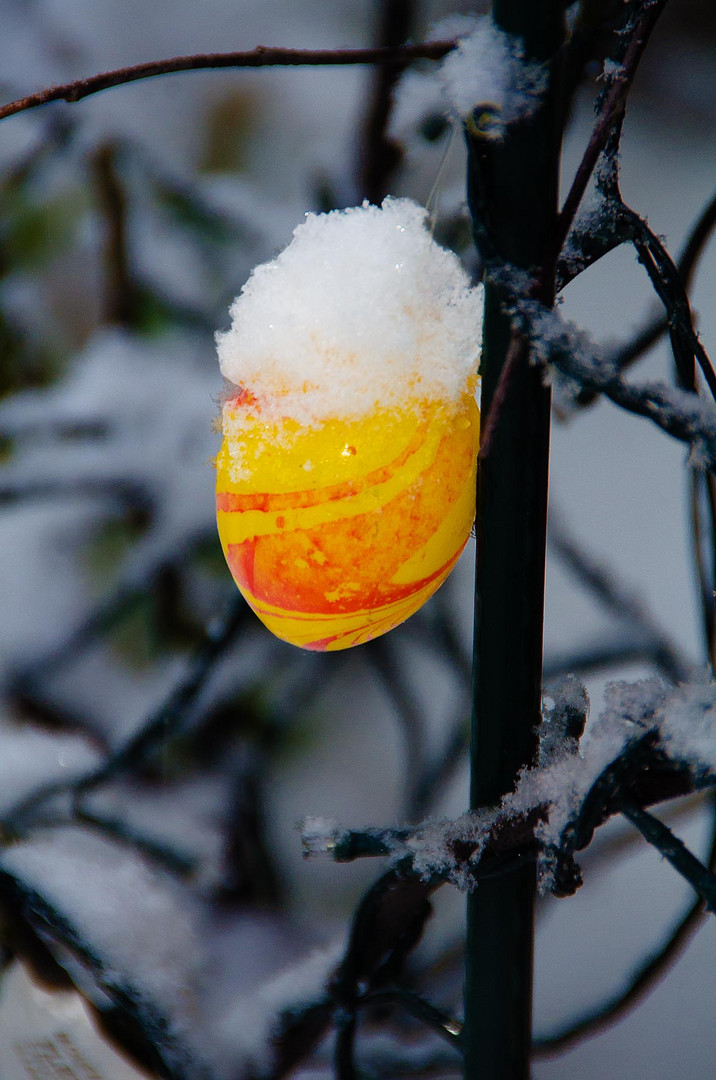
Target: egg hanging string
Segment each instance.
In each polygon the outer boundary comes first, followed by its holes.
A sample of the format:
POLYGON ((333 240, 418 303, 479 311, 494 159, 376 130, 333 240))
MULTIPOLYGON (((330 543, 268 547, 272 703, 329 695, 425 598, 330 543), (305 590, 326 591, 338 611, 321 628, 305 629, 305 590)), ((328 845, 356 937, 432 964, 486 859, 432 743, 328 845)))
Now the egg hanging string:
POLYGON ((430 217, 430 238, 434 239, 435 230, 439 219, 440 209, 440 201, 442 185, 447 169, 449 158, 454 146, 457 134, 456 126, 451 126, 450 137, 443 153, 434 182, 425 204, 426 208, 430 217))

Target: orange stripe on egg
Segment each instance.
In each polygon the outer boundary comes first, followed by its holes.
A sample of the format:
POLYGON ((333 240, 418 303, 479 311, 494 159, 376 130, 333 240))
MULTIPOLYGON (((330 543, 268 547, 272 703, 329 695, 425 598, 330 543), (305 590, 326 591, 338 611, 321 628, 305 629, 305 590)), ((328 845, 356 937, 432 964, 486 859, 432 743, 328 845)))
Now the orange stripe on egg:
POLYGON ((445 565, 435 577, 423 583, 418 591, 413 590, 399 601, 393 601, 376 608, 362 609, 352 613, 332 612, 288 611, 257 599, 244 587, 242 591, 245 598, 254 611, 275 636, 312 651, 335 651, 367 642, 400 624, 422 604, 445 579, 453 568, 461 553, 462 548, 445 565))
POLYGON ((228 545, 226 558, 233 577, 242 584, 251 607, 261 606, 263 613, 271 609, 274 618, 290 613, 291 618, 304 616, 311 620, 316 616, 357 614, 379 609, 410 598, 433 585, 440 577, 445 578, 456 562, 465 544, 441 566, 424 578, 403 584, 376 582, 372 587, 362 588, 353 596, 348 593, 335 597, 332 590, 313 589, 309 590, 292 580, 256 575, 255 565, 258 542, 252 541, 239 545, 228 545))

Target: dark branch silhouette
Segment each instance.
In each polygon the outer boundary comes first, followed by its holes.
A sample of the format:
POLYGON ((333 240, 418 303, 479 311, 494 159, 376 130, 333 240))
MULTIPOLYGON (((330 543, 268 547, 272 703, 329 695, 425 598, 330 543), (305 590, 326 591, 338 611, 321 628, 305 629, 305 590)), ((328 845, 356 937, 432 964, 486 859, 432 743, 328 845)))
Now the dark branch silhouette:
POLYGON ((57 85, 0 106, 0 119, 58 100, 74 103, 103 90, 152 77, 187 71, 235 68, 253 69, 267 67, 382 65, 400 69, 419 59, 441 60, 456 44, 452 41, 437 41, 422 44, 360 49, 329 50, 302 50, 259 46, 250 51, 186 55, 134 65, 57 85))

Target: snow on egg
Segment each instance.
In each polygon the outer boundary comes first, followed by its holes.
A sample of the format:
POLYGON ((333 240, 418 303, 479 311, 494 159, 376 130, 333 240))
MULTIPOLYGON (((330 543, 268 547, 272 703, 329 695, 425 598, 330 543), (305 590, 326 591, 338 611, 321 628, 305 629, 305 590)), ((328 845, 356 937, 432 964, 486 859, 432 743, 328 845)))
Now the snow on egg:
POLYGON ((217 336, 222 370, 231 384, 222 411, 223 443, 217 459, 217 516, 220 539, 231 573, 250 606, 278 637, 311 650, 334 650, 360 644, 387 631, 414 613, 447 577, 465 545, 473 520, 479 414, 474 398, 481 315, 480 290, 471 288, 456 257, 435 244, 425 229, 425 211, 408 200, 389 199, 384 204, 308 217, 275 261, 256 269, 232 307, 232 330, 217 336))

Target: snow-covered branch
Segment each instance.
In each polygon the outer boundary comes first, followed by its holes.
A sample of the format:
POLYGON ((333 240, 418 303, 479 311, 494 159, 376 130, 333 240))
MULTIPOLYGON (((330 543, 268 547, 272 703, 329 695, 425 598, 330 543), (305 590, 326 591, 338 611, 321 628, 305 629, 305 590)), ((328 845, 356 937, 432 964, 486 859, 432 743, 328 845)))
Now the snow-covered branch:
POLYGON ((557 385, 567 399, 575 399, 584 390, 603 394, 625 410, 649 419, 668 434, 690 446, 689 463, 695 468, 713 469, 716 465, 716 404, 691 392, 658 381, 630 384, 622 375, 613 357, 590 340, 586 333, 562 317, 557 310, 547 308, 532 299, 518 302, 516 315, 520 329, 530 342, 533 356, 537 361, 553 367, 562 378, 557 385))
POLYGON ((607 689, 606 708, 579 743, 568 724, 588 707, 578 679, 567 679, 546 698, 544 727, 549 746, 539 765, 524 771, 516 789, 497 808, 467 813, 454 821, 427 821, 413 828, 348 831, 334 822, 311 817, 303 826, 304 854, 326 854, 338 862, 369 856, 391 856, 404 873, 416 874, 433 888, 438 881, 449 881, 463 889, 478 887, 481 876, 503 873, 523 858, 539 858, 544 891, 571 892, 582 881, 573 862, 574 853, 588 845, 596 828, 613 815, 624 812, 624 805, 649 805, 716 784, 716 685, 704 683, 684 684, 673 690, 657 680, 632 684, 615 682, 607 689))

